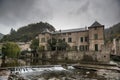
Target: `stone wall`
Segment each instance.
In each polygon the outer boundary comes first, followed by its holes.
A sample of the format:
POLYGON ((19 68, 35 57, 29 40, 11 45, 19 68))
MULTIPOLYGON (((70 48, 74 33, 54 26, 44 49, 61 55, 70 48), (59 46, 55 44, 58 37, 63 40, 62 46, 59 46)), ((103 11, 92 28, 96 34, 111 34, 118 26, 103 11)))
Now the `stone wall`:
POLYGON ((47 51, 39 53, 39 58, 50 59, 63 60, 81 60, 83 57, 83 52, 79 53, 81 52, 72 51, 66 52, 68 51, 58 51, 60 52, 56 51, 47 51))
POLYGON ((60 39, 65 41, 72 49, 73 50, 75 49, 79 51, 79 50, 82 51, 89 51, 87 50, 92 51, 99 51, 101 50, 101 46, 104 45, 104 25, 99 24, 97 21, 95 22, 87 29, 87 27, 83 28, 78 28, 74 29, 62 30, 53 32, 47 31, 49 30, 44 31, 40 34, 39 35, 39 46, 44 46, 45 48, 45 50, 50 50, 46 48, 48 48, 48 44, 47 41, 53 37, 58 40, 60 39))
POLYGON ((47 51, 39 53, 39 58, 50 60, 54 59, 55 60, 65 60, 80 61, 90 61, 95 62, 93 61, 98 62, 109 62, 110 58, 109 51, 105 50, 101 51, 97 51, 99 52, 91 51, 87 52, 73 51, 58 51, 60 52, 52 51, 47 51))
POLYGON ((119 39, 115 39, 117 38, 113 39, 113 43, 112 50, 113 51, 112 54, 118 56, 120 56, 120 39, 118 38, 119 39))
POLYGON ((95 51, 95 44, 99 45, 98 46, 98 51, 102 50, 101 47, 103 44, 104 46, 104 26, 101 26, 97 27, 91 27, 93 28, 89 27, 89 50, 94 51, 95 51), (97 35, 97 39, 95 39, 95 33, 97 35))

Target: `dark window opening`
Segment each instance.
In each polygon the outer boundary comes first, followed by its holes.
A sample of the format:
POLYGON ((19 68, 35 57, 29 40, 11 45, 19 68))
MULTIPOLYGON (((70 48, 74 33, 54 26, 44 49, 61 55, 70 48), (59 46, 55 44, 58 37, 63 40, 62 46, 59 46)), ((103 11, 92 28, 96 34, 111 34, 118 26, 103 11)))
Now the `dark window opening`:
POLYGON ((68 35, 71 35, 71 33, 68 33, 68 35))
POLYGON ((106 57, 105 55, 104 58, 106 57))
POLYGON ((85 42, 88 42, 88 37, 85 37, 85 42))
POLYGON ((84 48, 86 52, 87 50, 88 52, 88 45, 83 46, 86 48, 84 48))
POLYGON ((80 41, 83 42, 83 37, 82 38, 81 36, 80 41))
POLYGON ((95 51, 98 51, 98 44, 95 44, 95 51))
POLYGON ((94 39, 98 39, 98 34, 94 34, 94 39))
POLYGON ((84 51, 84 45, 82 45, 79 47, 80 51, 84 51))
POLYGON ((63 33, 63 35, 66 35, 66 33, 63 33))
POLYGON ((72 38, 68 38, 68 42, 72 42, 72 38))
POLYGON ((63 38, 64 43, 65 42, 65 38, 63 38))

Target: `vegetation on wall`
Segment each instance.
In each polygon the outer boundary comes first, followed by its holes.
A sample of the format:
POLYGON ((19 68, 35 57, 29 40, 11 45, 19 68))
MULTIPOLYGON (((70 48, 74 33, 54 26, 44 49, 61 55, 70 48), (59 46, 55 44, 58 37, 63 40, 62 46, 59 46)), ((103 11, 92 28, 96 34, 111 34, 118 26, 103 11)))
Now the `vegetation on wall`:
POLYGON ((67 43, 68 42, 62 41, 64 40, 58 39, 58 40, 54 38, 50 39, 48 41, 48 49, 53 51, 56 50, 62 50, 62 51, 67 49, 69 46, 67 43))
POLYGON ((32 51, 36 51, 38 49, 39 45, 39 39, 33 39, 31 44, 30 47, 32 50, 32 51))
POLYGON ((53 51, 56 50, 56 46, 57 40, 54 38, 50 39, 48 41, 48 49, 53 51))
POLYGON ((41 45, 41 47, 40 45, 37 49, 38 52, 41 52, 45 50, 44 48, 45 47, 41 45))

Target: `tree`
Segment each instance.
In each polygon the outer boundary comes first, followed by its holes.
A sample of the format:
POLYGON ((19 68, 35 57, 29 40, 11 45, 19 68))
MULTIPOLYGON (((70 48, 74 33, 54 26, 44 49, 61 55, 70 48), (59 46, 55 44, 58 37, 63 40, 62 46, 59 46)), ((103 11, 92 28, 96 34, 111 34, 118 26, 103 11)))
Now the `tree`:
POLYGON ((19 47, 16 43, 12 42, 8 42, 4 44, 3 43, 2 50, 3 57, 4 59, 7 55, 8 58, 18 58, 20 52, 20 48, 19 47))
POLYGON ((11 34, 13 34, 13 36, 16 32, 12 27, 10 33, 11 34))
POLYGON ((49 49, 53 51, 56 50, 66 50, 69 46, 65 41, 60 39, 58 40, 54 38, 50 39, 48 41, 48 47, 51 48, 49 49))
POLYGON ((39 40, 37 39, 33 39, 31 44, 30 47, 32 50, 33 51, 37 51, 37 50, 39 46, 39 40))
POLYGON ((57 46, 58 48, 56 49, 61 50, 66 50, 69 46, 66 42, 60 39, 59 38, 57 46))
POLYGON ((57 40, 54 38, 50 39, 48 41, 48 46, 49 50, 53 50, 52 51, 56 50, 56 46, 57 40))
POLYGON ((55 28, 51 25, 48 23, 42 22, 38 22, 40 23, 36 23, 30 24, 26 26, 24 26, 15 31, 12 27, 10 32, 11 33, 4 36, 6 37, 3 37, 1 41, 3 42, 8 41, 12 41, 17 42, 21 41, 19 42, 27 42, 33 39, 42 32, 47 29, 50 31, 55 31, 55 28))
POLYGON ((45 51, 44 50, 44 45, 43 47, 42 45, 38 47, 37 50, 39 52, 45 51))

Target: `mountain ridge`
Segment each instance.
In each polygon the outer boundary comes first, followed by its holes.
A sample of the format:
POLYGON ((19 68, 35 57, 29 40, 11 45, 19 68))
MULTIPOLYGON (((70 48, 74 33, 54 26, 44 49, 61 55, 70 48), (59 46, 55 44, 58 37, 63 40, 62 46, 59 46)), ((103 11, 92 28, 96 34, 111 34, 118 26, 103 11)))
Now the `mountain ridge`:
POLYGON ((8 41, 21 42, 26 42, 30 41, 36 37, 37 35, 38 37, 38 33, 39 34, 46 29, 48 29, 50 31, 55 31, 55 28, 53 26, 46 22, 41 22, 37 23, 29 24, 26 26, 21 27, 16 31, 12 28, 10 32, 10 34, 5 35, 1 41, 2 42, 8 41))
POLYGON ((4 35, 5 34, 0 33, 0 39, 2 39, 4 35))
POLYGON ((106 29, 105 30, 105 40, 108 41, 106 42, 111 41, 115 38, 120 38, 120 22, 116 24, 111 27, 110 27, 106 29))

